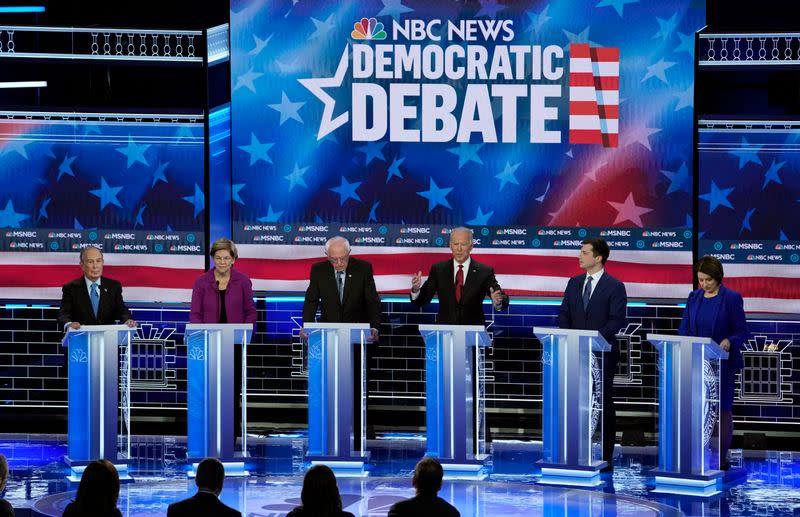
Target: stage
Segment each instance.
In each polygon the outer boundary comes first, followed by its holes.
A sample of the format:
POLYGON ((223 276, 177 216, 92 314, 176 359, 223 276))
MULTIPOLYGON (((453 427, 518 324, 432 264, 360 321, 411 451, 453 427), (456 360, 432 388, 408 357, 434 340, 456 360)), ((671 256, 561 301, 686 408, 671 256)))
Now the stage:
MULTIPOLYGON (((535 462, 541 456, 537 442, 495 441, 492 445, 492 459, 489 477, 485 481, 445 480, 440 495, 458 508, 462 516, 585 515, 797 515, 800 503, 800 453, 732 450, 734 468, 746 469, 746 477, 725 484, 718 495, 704 498, 687 495, 666 495, 652 493, 653 479, 646 474, 655 464, 655 448, 623 448, 616 460, 614 474, 603 474, 603 484, 595 489, 548 487, 535 484, 539 475, 535 462)), ((252 459, 248 461, 249 478, 227 478, 221 498, 227 504, 240 510, 245 516, 282 517, 298 504, 304 469, 305 435, 298 433, 267 437, 249 436, 248 443, 252 459)), ((61 459, 66 451, 66 437, 62 435, 3 435, 0 439, 0 452, 8 456, 11 472, 5 497, 14 505, 18 516, 59 516, 73 496, 78 484, 66 481, 67 468, 61 459)), ((168 504, 195 493, 194 481, 187 478, 186 443, 183 437, 138 436, 133 440, 131 473, 136 481, 123 484, 118 505, 125 517, 165 515, 168 504)), ((424 454, 424 441, 421 435, 392 435, 368 442, 372 457, 366 477, 338 477, 344 508, 358 516, 384 516, 394 502, 413 495, 410 479, 414 465, 424 454)))

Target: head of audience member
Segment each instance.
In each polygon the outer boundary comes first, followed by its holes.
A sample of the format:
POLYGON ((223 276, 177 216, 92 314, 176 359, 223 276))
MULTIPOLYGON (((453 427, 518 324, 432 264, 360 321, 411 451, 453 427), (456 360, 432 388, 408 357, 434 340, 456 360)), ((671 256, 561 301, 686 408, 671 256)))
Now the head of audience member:
POLYGON ((436 459, 430 458, 424 458, 416 464, 412 479, 412 484, 415 488, 418 495, 429 497, 434 497, 441 488, 443 476, 443 469, 440 463, 436 459))
POLYGON ((5 489, 9 473, 9 468, 7 460, 4 455, 0 454, 0 493, 5 489))
POLYGON ((76 515, 87 516, 98 516, 111 515, 115 512, 120 490, 120 482, 116 467, 106 459, 94 461, 88 464, 83 472, 74 503, 77 511, 76 515))
POLYGON ((221 492, 224 484, 225 476, 224 466, 217 458, 206 458, 199 463, 196 473, 195 483, 199 490, 213 493, 218 496, 221 492))
POLYGON ((329 467, 320 464, 312 466, 305 474, 301 495, 302 506, 304 515, 311 515, 318 517, 337 516, 342 510, 342 503, 335 475, 329 467))
POLYGON ((102 276, 104 263, 102 250, 95 246, 87 246, 80 251, 80 265, 85 277, 89 280, 93 282, 97 281, 102 276))
POLYGON ((449 243, 453 258, 458 264, 462 264, 468 259, 473 248, 473 234, 471 229, 464 227, 458 227, 451 230, 450 234, 449 243))
POLYGON ((697 280, 699 285, 706 293, 713 294, 718 291, 724 277, 724 273, 722 264, 716 257, 710 256, 704 256, 698 260, 696 267, 697 280))
POLYGON ((348 240, 341 236, 336 236, 329 239, 325 245, 325 254, 336 272, 346 271, 349 261, 351 248, 348 240))
POLYGON ((237 248, 232 240, 224 238, 220 238, 213 243, 210 249, 209 253, 214 263, 215 272, 225 276, 229 272, 238 256, 237 248))
POLYGON ((586 270, 588 274, 592 274, 602 269, 606 263, 610 254, 610 250, 606 240, 599 238, 591 238, 583 240, 579 255, 579 265, 582 269, 586 270))

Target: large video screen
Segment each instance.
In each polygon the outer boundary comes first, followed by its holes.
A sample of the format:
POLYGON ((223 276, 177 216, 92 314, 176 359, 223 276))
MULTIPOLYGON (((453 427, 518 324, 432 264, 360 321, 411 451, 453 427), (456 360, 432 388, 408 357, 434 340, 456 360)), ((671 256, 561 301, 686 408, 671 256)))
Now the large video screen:
POLYGON ((691 286, 693 68, 694 32, 705 23, 705 7, 689 0, 642 3, 582 1, 455 2, 451 0, 275 1, 231 0, 234 239, 241 244, 239 267, 251 274, 257 289, 291 291, 305 288, 309 262, 322 256, 321 244, 335 233, 349 237, 358 255, 372 260, 381 292, 407 291, 410 274, 447 255, 447 228, 463 224, 475 229, 475 254, 496 268, 501 284, 514 293, 560 296, 568 278, 578 273, 576 252, 583 237, 603 235, 613 247, 608 270, 626 282, 632 297, 685 298, 691 286))
POLYGON ((123 282, 126 299, 150 301, 189 301, 193 279, 204 266, 204 144, 202 114, 188 116, 75 113, 9 112, 0 114, 0 248, 4 266, 0 271, 0 297, 10 299, 60 299, 62 284, 79 276, 79 249, 90 243, 103 249, 106 263, 104 274, 123 282))

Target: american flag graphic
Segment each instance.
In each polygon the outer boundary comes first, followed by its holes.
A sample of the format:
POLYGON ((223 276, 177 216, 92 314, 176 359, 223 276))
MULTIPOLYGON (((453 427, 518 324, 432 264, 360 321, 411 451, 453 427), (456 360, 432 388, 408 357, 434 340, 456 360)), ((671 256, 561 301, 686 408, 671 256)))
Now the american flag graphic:
POLYGON ((617 147, 619 131, 619 48, 592 48, 587 44, 570 44, 569 100, 569 143, 574 144, 601 144, 605 147, 617 147))

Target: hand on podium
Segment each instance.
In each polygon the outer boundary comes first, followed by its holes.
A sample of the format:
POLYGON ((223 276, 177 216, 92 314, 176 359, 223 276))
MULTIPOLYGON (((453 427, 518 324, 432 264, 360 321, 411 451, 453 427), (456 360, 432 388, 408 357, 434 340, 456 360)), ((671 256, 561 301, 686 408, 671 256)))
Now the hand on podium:
POLYGON ((719 345, 724 351, 729 352, 730 350, 731 344, 728 338, 726 338, 721 341, 720 341, 719 345))
POLYGON ((378 341, 379 337, 379 333, 378 329, 374 328, 370 328, 370 336, 367 337, 367 342, 370 343, 374 343, 378 341))
POLYGON ((305 330, 305 329, 301 327, 299 333, 300 338, 305 342, 308 338, 308 334, 305 330))
POLYGON ((133 328, 137 326, 137 322, 136 321, 132 319, 128 319, 128 320, 124 322, 124 325, 129 326, 127 327, 133 328))

